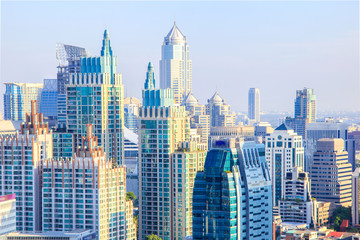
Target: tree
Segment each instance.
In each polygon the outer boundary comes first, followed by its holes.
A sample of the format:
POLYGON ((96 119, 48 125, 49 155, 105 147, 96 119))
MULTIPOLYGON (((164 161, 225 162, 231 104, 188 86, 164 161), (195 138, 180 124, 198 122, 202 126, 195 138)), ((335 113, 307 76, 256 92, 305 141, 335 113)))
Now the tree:
POLYGON ((342 221, 346 219, 351 221, 351 208, 349 207, 338 207, 333 213, 332 218, 331 216, 332 222, 332 227, 337 231, 341 230, 340 229, 340 226, 342 222, 342 221))
POLYGON ((126 195, 126 200, 133 200, 133 202, 136 198, 135 194, 132 192, 127 192, 126 195))
POLYGON ((145 238, 145 240, 163 240, 161 238, 156 235, 152 234, 151 235, 147 235, 145 238))

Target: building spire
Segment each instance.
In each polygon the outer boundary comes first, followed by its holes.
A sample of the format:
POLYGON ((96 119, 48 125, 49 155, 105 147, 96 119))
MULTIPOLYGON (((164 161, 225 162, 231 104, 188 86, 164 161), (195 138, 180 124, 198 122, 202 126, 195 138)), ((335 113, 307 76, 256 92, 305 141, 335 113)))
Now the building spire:
POLYGON ((146 76, 146 81, 145 79, 144 89, 146 90, 153 90, 155 89, 155 85, 154 70, 153 64, 150 62, 149 61, 147 73, 146 76))
POLYGON ((110 43, 110 37, 109 33, 107 29, 105 29, 104 33, 103 44, 101 52, 101 56, 111 56, 113 55, 110 43))

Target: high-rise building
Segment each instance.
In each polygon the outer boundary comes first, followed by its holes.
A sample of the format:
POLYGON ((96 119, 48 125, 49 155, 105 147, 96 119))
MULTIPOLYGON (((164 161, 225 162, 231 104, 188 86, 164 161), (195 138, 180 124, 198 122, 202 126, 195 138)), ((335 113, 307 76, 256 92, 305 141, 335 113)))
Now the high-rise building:
POLYGON ((40 113, 43 113, 44 118, 49 122, 50 126, 56 124, 58 112, 57 109, 58 94, 57 87, 57 79, 44 79, 44 83, 40 96, 40 113))
POLYGON ((87 240, 94 240, 98 239, 95 232, 91 230, 75 230, 73 231, 62 232, 60 231, 54 231, 38 232, 40 231, 32 232, 15 232, 9 233, 3 236, 1 240, 55 240, 80 240, 78 239, 87 240))
POLYGON ((233 138, 216 142, 214 147, 207 154, 203 173, 198 171, 195 182, 193 200, 193 240, 208 239, 272 239, 272 190, 270 177, 265 159, 265 152, 264 145, 251 142, 236 143, 233 138))
POLYGON ((251 121, 256 122, 260 122, 260 92, 258 88, 251 88, 249 89, 248 98, 248 117, 251 121))
POLYGON ((155 89, 155 80, 152 73, 153 69, 151 64, 149 64, 147 77, 145 83, 143 93, 143 103, 140 109, 139 154, 139 239, 143 239, 148 235, 154 234, 165 240, 178 240, 192 235, 192 196, 194 180, 197 171, 202 170, 206 153, 206 145, 193 141, 190 131, 190 119, 187 115, 185 107, 174 104, 173 89, 155 89))
POLYGON ((216 91, 214 95, 209 99, 208 98, 208 102, 206 106, 206 114, 210 116, 210 126, 213 127, 223 127, 234 126, 235 124, 235 113, 231 112, 230 107, 230 105, 226 104, 224 99, 219 95, 217 91, 216 91))
POLYGON ((80 73, 80 57, 88 57, 89 55, 85 48, 78 47, 64 44, 60 43, 56 43, 56 57, 59 63, 58 67, 57 80, 58 100, 57 104, 58 120, 58 124, 63 128, 66 124, 66 84, 69 84, 70 75, 76 73, 80 73))
POLYGON ((78 147, 76 152, 72 158, 48 159, 42 161, 42 229, 45 231, 71 231, 77 229, 91 229, 96 231, 98 239, 132 239, 136 239, 136 233, 127 237, 127 231, 134 233, 133 219, 126 219, 127 210, 126 207, 130 207, 132 212, 132 205, 127 204, 126 199, 126 175, 124 166, 119 166, 108 158, 102 147, 98 146, 97 140, 93 132, 92 125, 87 125, 87 136, 82 138, 83 143, 78 147), (126 228, 129 220, 129 225, 130 229, 126 228))
POLYGON ((160 61, 160 87, 163 89, 169 88, 173 89, 174 94, 174 98, 177 104, 181 104, 186 95, 192 91, 192 62, 189 57, 189 46, 187 43, 186 38, 181 32, 177 26, 175 21, 174 25, 168 34, 164 39, 162 47, 162 57, 160 61))
MULTIPOLYGON (((306 147, 305 152, 305 156, 308 167, 313 161, 314 152, 316 152, 316 148, 317 140, 324 138, 340 138, 344 140, 345 148, 349 155, 348 158, 350 164, 351 162, 354 172, 355 168, 355 150, 352 145, 353 141, 349 140, 348 132, 349 124, 345 123, 341 120, 336 120, 333 118, 326 118, 321 122, 309 123, 307 124, 305 144, 306 147)), ((309 169, 306 170, 309 171, 309 169)))
POLYGON ((40 168, 42 159, 51 158, 53 150, 52 141, 52 134, 49 130, 48 124, 43 121, 42 114, 37 114, 37 105, 36 101, 32 101, 31 114, 26 114, 26 120, 21 126, 20 134, 0 136, 0 195, 16 194, 16 217, 17 231, 37 231, 41 230, 41 174, 40 168))
POLYGON ((129 97, 124 99, 124 124, 127 128, 135 133, 139 132, 138 131, 139 125, 139 114, 140 100, 136 98, 132 97, 129 97))
POLYGON ((346 207, 351 206, 352 200, 352 167, 348 160, 348 155, 344 148, 344 140, 336 138, 332 139, 328 138, 319 139, 317 143, 317 150, 314 154, 313 162, 310 166, 310 171, 309 171, 311 182, 311 193, 313 197, 320 201, 325 201, 344 206, 346 207))
POLYGON ((81 73, 70 74, 70 82, 66 85, 67 97, 67 131, 75 135, 75 146, 81 146, 81 140, 82 136, 86 136, 87 124, 92 124, 94 127, 94 132, 97 137, 98 144, 104 147, 104 150, 111 159, 116 160, 119 164, 123 164, 123 136, 124 122, 123 89, 121 74, 117 73, 117 59, 114 55, 110 44, 110 37, 108 31, 105 29, 102 48, 100 57, 91 57, 81 58, 81 73))
POLYGON ((284 199, 279 201, 279 209, 282 222, 295 223, 304 223, 310 225, 312 222, 312 206, 311 191, 310 180, 308 176, 308 173, 303 171, 301 167, 294 167, 292 171, 286 173, 285 184, 285 190, 284 199))
POLYGON ((279 200, 285 198, 285 185, 286 173, 291 172, 294 167, 300 167, 304 168, 304 151, 302 137, 296 134, 294 131, 284 124, 283 124, 276 128, 273 133, 266 137, 266 160, 268 164, 269 169, 272 181, 273 191, 273 201, 274 206, 277 206, 279 200))
POLYGON ((196 97, 190 92, 185 98, 181 104, 183 107, 184 105, 187 112, 188 110, 188 114, 190 117, 190 127, 197 130, 197 134, 201 136, 201 142, 207 145, 208 145, 209 138, 210 132, 210 116, 206 114, 206 110, 205 105, 200 104, 196 97))
POLYGON ((37 83, 5 83, 6 89, 4 96, 4 120, 21 121, 25 121, 26 114, 31 114, 31 101, 36 100, 40 106, 40 92, 43 87, 43 84, 37 83))
POLYGON ((305 88, 302 90, 297 90, 296 92, 295 107, 295 118, 301 117, 304 118, 308 119, 308 122, 315 122, 316 120, 316 96, 313 89, 305 88))
POLYGON ((16 194, 9 194, 11 195, 0 196, 0 237, 1 239, 3 235, 7 233, 14 232, 16 231, 16 194))

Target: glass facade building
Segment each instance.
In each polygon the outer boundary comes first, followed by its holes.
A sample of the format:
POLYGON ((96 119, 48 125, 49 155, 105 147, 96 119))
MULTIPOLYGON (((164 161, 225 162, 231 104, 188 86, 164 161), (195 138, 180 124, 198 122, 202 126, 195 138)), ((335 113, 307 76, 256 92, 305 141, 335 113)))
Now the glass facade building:
POLYGON ((272 188, 270 178, 265 159, 265 150, 263 145, 252 142, 235 142, 235 139, 217 141, 207 155, 203 172, 198 172, 195 181, 193 199, 193 239, 217 239, 221 240, 236 239, 272 239, 272 188))

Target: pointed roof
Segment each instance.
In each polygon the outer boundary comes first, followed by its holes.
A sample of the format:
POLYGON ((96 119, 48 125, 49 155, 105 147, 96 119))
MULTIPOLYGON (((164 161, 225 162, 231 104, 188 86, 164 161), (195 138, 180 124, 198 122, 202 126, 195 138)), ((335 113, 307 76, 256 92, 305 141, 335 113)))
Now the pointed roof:
POLYGON ((181 104, 182 106, 189 105, 198 104, 199 102, 197 98, 191 93, 193 92, 189 92, 187 96, 186 94, 186 96, 181 104))
POLYGON ((150 62, 149 61, 148 67, 147 74, 146 72, 146 77, 144 85, 144 89, 147 90, 151 90, 155 89, 155 85, 154 70, 153 64, 150 62))
POLYGON ((101 52, 101 56, 106 56, 110 55, 111 56, 113 55, 112 50, 110 44, 110 37, 109 33, 107 29, 105 29, 104 33, 103 44, 101 52))
POLYGON ((217 91, 216 91, 213 96, 208 100, 211 102, 223 102, 223 98, 221 97, 217 91))
POLYGON ((278 127, 274 130, 294 130, 288 126, 284 123, 282 124, 278 127))
POLYGON ((168 34, 165 38, 164 41, 166 45, 171 44, 175 44, 184 43, 186 42, 186 38, 181 32, 177 26, 175 21, 174 20, 174 24, 172 28, 168 34))

